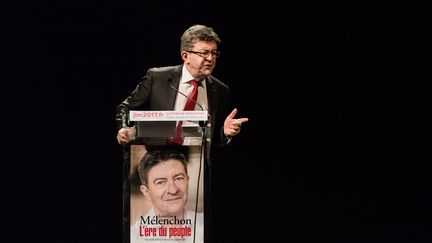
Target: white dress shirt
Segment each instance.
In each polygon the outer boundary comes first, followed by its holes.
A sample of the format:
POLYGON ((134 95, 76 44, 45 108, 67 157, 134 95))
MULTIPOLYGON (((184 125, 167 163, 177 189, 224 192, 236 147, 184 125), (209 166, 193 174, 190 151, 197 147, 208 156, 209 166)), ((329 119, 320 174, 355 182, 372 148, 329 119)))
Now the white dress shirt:
MULTIPOLYGON (((193 86, 190 81, 194 79, 190 73, 187 70, 185 66, 183 66, 182 73, 182 75, 180 79, 179 90, 184 95, 179 94, 177 95, 174 110, 179 111, 183 111, 185 106, 188 99, 188 98, 183 95, 190 96, 188 95, 193 91, 193 86)), ((208 110, 208 105, 206 87, 205 81, 203 80, 202 82, 198 82, 198 91, 197 104, 200 104, 195 106, 195 110, 201 110, 201 106, 204 110, 208 110)))

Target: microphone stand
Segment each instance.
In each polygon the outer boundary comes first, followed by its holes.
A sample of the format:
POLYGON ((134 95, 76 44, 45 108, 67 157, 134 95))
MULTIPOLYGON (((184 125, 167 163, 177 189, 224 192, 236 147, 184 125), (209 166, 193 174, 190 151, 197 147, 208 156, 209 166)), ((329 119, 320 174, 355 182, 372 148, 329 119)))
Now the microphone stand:
MULTIPOLYGON (((210 155, 211 147, 211 125, 210 113, 207 116, 207 121, 200 121, 199 123, 202 133, 202 156, 204 160, 204 191, 203 189, 204 195, 204 216, 205 214, 204 221, 204 242, 212 243, 211 228, 212 213, 211 206, 211 159, 210 155)), ((200 164, 200 172, 201 170, 201 162, 200 164)))

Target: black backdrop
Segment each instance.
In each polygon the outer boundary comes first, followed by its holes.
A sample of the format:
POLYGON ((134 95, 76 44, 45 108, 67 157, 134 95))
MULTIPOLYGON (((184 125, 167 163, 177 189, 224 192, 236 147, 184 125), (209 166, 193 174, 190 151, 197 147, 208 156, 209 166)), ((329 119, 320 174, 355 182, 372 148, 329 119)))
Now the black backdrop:
POLYGON ((240 116, 251 118, 232 146, 215 155, 213 184, 214 242, 409 242, 431 242, 431 181, 430 177, 432 108, 428 89, 431 78, 431 30, 430 6, 416 1, 354 1, 331 3, 320 1, 278 4, 268 2, 233 5, 220 3, 116 2, 111 1, 89 2, 47 2, 10 3, 2 8, 2 148, 2 221, 0 242, 121 242, 122 198, 121 148, 115 141, 115 106, 124 99, 149 67, 180 64, 179 37, 188 26, 198 23, 213 26, 222 39, 221 54, 214 75, 231 86, 230 108, 238 107, 240 116))

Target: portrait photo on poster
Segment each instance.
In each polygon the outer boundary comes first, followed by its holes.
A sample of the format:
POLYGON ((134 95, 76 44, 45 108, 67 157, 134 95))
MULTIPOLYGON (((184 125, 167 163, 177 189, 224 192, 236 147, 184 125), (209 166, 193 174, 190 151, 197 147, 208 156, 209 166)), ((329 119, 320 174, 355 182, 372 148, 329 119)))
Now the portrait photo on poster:
POLYGON ((201 146, 159 146, 131 145, 130 168, 130 243, 147 242, 204 242, 204 202, 203 191, 204 185, 201 146))

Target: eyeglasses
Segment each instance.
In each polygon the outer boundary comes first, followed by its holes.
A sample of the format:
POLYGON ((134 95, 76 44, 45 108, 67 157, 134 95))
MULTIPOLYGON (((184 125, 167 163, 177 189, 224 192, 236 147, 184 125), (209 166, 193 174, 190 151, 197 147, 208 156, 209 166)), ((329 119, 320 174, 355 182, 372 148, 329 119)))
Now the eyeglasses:
POLYGON ((203 50, 201 51, 185 51, 187 52, 195 54, 201 57, 205 58, 209 57, 210 53, 212 56, 212 57, 217 58, 220 56, 220 52, 218 51, 212 51, 212 52, 207 50, 203 50))

